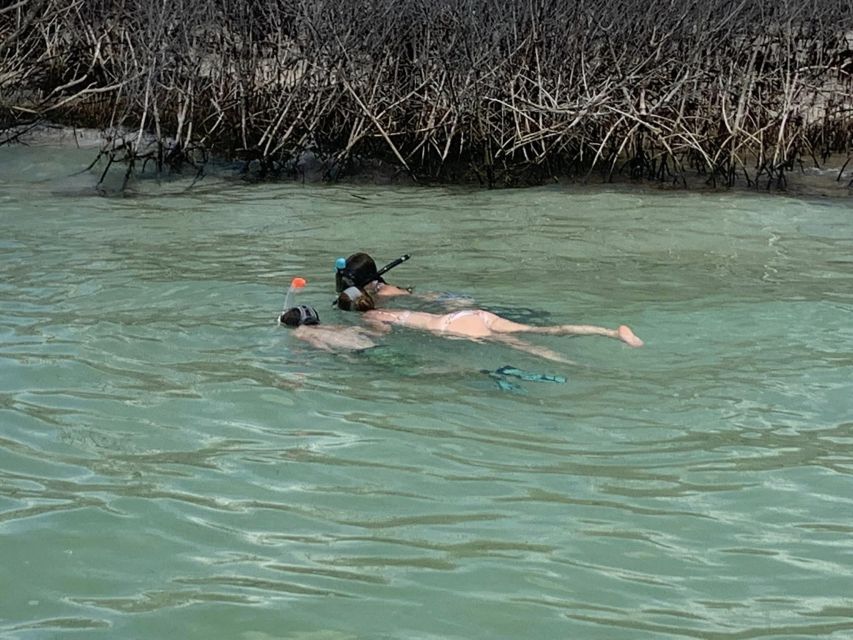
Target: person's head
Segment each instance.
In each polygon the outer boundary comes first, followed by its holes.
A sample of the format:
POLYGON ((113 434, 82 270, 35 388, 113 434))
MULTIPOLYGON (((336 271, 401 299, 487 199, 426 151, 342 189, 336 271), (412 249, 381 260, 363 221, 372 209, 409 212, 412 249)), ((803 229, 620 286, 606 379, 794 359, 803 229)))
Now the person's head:
POLYGON ((336 301, 338 308, 345 311, 356 311, 363 312, 371 310, 375 308, 375 304, 373 299, 367 292, 355 287, 349 287, 341 292, 336 301))
POLYGON ((314 308, 304 305, 300 305, 295 307, 290 308, 283 312, 279 318, 279 323, 292 327, 297 327, 303 325, 315 325, 319 324, 319 316, 317 312, 314 308))
POLYGON ((379 275, 375 262, 371 256, 365 253, 355 253, 347 258, 345 264, 344 268, 339 270, 336 282, 337 290, 340 292, 350 286, 353 286, 361 288, 375 280, 381 282, 385 282, 379 275))

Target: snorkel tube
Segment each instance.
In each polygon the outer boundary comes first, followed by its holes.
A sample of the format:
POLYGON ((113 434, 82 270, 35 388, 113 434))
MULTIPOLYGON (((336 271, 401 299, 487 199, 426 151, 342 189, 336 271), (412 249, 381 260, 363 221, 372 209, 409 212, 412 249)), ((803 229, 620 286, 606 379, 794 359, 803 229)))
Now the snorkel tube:
POLYGON ((292 307, 293 297, 297 291, 305 287, 306 283, 305 279, 301 277, 294 277, 286 294, 282 310, 279 315, 279 322, 281 322, 281 317, 284 313, 286 311, 292 307))
POLYGON ((342 257, 338 257, 335 263, 335 279, 336 291, 339 293, 343 291, 346 287, 344 280, 346 269, 346 258, 342 257))
POLYGON ((407 261, 411 258, 409 254, 404 254, 404 255, 394 260, 383 267, 377 271, 376 277, 381 277, 385 273, 402 263, 407 261))

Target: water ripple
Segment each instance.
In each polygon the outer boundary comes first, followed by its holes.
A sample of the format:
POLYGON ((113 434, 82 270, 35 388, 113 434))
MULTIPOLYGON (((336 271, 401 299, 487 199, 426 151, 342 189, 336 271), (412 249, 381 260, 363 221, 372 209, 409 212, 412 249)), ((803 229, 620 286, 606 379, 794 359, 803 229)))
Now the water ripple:
MULTIPOLYGON (((157 629, 191 629, 210 637, 493 638, 498 637, 717 638, 846 637, 851 631, 849 548, 853 427, 850 420, 853 361, 849 206, 721 192, 695 196, 611 187, 490 192, 330 186, 217 184, 195 191, 143 182, 128 198, 72 197, 49 181, 19 185, 11 174, 3 196, 0 301, 0 550, 15 584, 0 601, 0 634, 19 638, 76 631, 94 637, 147 637, 157 629), (648 343, 636 351, 610 340, 530 336, 580 364, 561 366, 501 347, 394 330, 380 339, 381 347, 356 354, 319 353, 273 323, 290 276, 309 279, 299 300, 318 308, 325 324, 354 325, 360 318, 330 309, 334 257, 361 249, 387 260, 409 251, 414 259, 394 271, 392 280, 425 291, 447 291, 538 322, 630 323, 648 343), (507 364, 535 373, 560 374, 563 385, 516 379, 500 388, 486 373, 507 364)), ((37 149, 0 150, 6 161, 41 166, 37 149)), ((433 301, 398 304, 437 311, 433 301)))

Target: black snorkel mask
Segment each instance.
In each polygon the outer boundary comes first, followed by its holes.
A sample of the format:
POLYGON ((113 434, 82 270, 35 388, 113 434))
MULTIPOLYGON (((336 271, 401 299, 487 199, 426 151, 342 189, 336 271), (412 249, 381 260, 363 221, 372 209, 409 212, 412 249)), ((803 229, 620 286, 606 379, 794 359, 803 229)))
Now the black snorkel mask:
POLYGON ((336 292, 340 293, 351 287, 363 288, 367 284, 372 281, 376 280, 385 283, 381 276, 397 266, 410 259, 410 255, 406 254, 390 262, 370 276, 369 279, 359 278, 348 269, 346 259, 342 257, 336 260, 336 292))
POLYGON ((318 325, 320 322, 319 315, 315 309, 306 305, 299 305, 287 310, 279 316, 279 323, 287 326, 296 327, 303 325, 318 325), (299 313, 298 318, 288 313, 296 309, 299 313), (286 314, 290 316, 285 320, 286 314))

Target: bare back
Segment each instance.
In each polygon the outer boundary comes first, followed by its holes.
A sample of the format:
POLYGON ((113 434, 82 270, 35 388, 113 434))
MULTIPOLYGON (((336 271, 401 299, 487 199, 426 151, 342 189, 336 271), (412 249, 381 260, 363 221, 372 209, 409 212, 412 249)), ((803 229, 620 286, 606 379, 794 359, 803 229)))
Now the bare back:
POLYGON ((466 309, 443 315, 414 311, 384 310, 373 310, 366 313, 366 317, 371 320, 439 333, 471 338, 485 338, 497 333, 512 333, 528 329, 527 325, 523 325, 507 320, 487 311, 475 309, 466 309))
POLYGON ((318 348, 329 351, 356 351, 373 347, 377 344, 369 337, 369 333, 360 327, 348 327, 317 325, 313 326, 298 326, 293 333, 296 337, 318 348))

